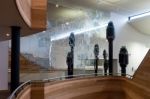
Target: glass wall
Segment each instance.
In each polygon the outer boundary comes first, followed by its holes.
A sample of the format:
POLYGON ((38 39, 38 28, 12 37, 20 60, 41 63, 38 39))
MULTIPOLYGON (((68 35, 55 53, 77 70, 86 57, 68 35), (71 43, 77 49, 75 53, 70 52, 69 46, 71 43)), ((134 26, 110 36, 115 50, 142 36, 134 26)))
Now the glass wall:
POLYGON ((107 48, 108 44, 105 37, 106 37, 106 26, 110 19, 110 13, 108 12, 95 9, 84 9, 76 7, 69 7, 65 5, 63 5, 63 1, 58 5, 57 3, 53 2, 49 2, 48 5, 48 14, 47 26, 47 30, 40 33, 39 33, 21 38, 21 55, 31 63, 27 65, 35 65, 33 68, 22 73, 21 75, 23 80, 30 79, 39 79, 52 77, 61 76, 67 75, 67 69, 68 67, 66 61, 67 55, 70 50, 71 50, 69 44, 69 37, 70 33, 74 33, 75 37, 74 58, 74 74, 94 73, 94 58, 95 60, 94 51, 94 45, 97 44, 99 45, 99 69, 98 73, 103 73, 103 50, 105 49, 109 49, 107 48), (29 72, 30 70, 30 77, 27 77, 26 74, 27 72, 29 76, 29 72))

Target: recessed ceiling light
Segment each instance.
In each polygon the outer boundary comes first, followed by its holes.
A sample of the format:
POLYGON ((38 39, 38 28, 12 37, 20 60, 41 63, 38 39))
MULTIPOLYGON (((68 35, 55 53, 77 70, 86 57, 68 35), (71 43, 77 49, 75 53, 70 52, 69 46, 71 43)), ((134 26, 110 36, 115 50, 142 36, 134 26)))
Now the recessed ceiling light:
POLYGON ((5 35, 8 37, 11 35, 8 33, 5 35))
POLYGON ((122 0, 105 0, 108 2, 112 2, 113 3, 121 1, 122 0))
POLYGON ((42 31, 42 33, 45 33, 47 31, 42 31))
POLYGON ((56 8, 60 7, 58 6, 60 5, 56 4, 56 8))
POLYGON ((66 25, 69 25, 69 22, 66 22, 66 25))

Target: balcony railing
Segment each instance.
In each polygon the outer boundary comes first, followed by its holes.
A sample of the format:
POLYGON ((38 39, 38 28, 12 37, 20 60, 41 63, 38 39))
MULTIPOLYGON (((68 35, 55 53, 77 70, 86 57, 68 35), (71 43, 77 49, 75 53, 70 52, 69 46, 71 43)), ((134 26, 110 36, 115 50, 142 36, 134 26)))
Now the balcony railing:
MULTIPOLYGON (((116 73, 112 75, 107 74, 107 75, 100 73, 94 74, 96 73, 91 73, 93 74, 82 74, 67 76, 63 76, 51 78, 39 80, 30 80, 23 83, 7 98, 10 99, 16 99, 16 98, 19 93, 20 92, 28 85, 30 85, 38 82, 49 83, 47 82, 57 81, 69 79, 78 78, 93 77, 111 77, 109 76, 113 77, 111 76, 115 77, 119 76, 120 78, 121 74, 120 73, 116 73)), ((132 79, 134 77, 128 74, 127 73, 125 77, 130 78, 128 79, 132 79)))

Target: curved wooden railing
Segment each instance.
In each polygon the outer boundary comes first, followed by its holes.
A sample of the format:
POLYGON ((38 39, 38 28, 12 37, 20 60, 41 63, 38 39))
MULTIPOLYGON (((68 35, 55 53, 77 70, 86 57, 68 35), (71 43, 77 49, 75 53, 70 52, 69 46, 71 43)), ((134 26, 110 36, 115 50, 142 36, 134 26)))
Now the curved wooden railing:
POLYGON ((74 78, 71 78, 68 76, 57 77, 48 79, 45 79, 37 81, 29 81, 25 83, 24 83, 15 90, 9 98, 10 99, 88 99, 99 98, 97 97, 104 99, 148 99, 150 98, 150 89, 144 86, 133 81, 134 77, 133 79, 132 76, 128 75, 125 77, 120 76, 120 74, 116 74, 112 76, 104 76, 101 74, 97 74, 97 76, 94 75, 96 74, 83 74, 79 75, 76 75, 70 76, 74 78))
POLYGON ((45 83, 45 91, 44 93, 45 97, 43 98, 48 99, 98 99, 98 98, 102 99, 106 99, 107 96, 107 99, 117 99, 115 98, 117 95, 118 99, 122 99, 122 95, 120 96, 119 97, 120 93, 123 94, 124 94, 122 84, 123 86, 123 81, 122 81, 124 78, 125 77, 115 76, 101 77, 103 76, 99 77, 90 77, 80 78, 69 80, 62 81, 56 82, 45 83), (110 93, 113 93, 111 96, 110 93), (116 96, 112 95, 115 94, 116 96), (118 93, 119 91, 119 95, 118 93), (104 95, 105 94, 107 95, 104 95), (109 98, 110 97, 112 98, 109 98))
MULTIPOLYGON (((69 81, 73 81, 86 79, 97 77, 95 78, 103 77, 111 79, 109 78, 114 77, 121 77, 121 74, 113 74, 113 76, 104 76, 104 74, 98 74, 100 73, 96 74, 95 73, 91 74, 82 74, 70 76, 64 76, 52 78, 40 80, 32 81, 30 80, 20 85, 11 95, 8 99, 35 99, 30 97, 32 96, 33 97, 31 94, 31 91, 34 91, 31 89, 34 89, 34 87, 31 87, 35 85, 37 88, 37 84, 38 86, 40 85, 44 85, 44 87, 43 87, 45 91, 41 90, 44 92, 40 92, 44 94, 44 97, 48 96, 47 94, 50 92, 46 91, 50 88, 48 87, 46 87, 50 84, 58 82, 57 83, 64 81, 64 82, 69 81), (21 98, 21 97, 25 97, 26 98, 21 98), (31 98, 27 98, 27 96, 29 97, 31 98), (27 92, 25 92, 26 90, 27 92), (26 93, 28 92, 28 94, 26 93)), ((129 77, 127 78, 132 79, 132 76, 131 76, 127 74, 126 77, 129 77)), ((102 79, 103 81, 104 79, 104 78, 102 79)), ((82 82, 80 81, 79 81, 80 83, 82 82)), ((123 76, 122 78, 124 78, 123 76)), ((101 78, 99 79, 101 80, 101 78)))
POLYGON ((27 81, 22 84, 16 89, 15 89, 11 95, 11 96, 8 97, 8 99, 15 99, 21 91, 25 89, 25 87, 26 87, 31 84, 31 80, 27 81))
POLYGON ((28 26, 33 29, 45 29, 46 27, 47 17, 46 13, 47 15, 47 0, 16 0, 16 4, 19 11, 22 17, 28 26))
POLYGON ((150 53, 150 49, 147 54, 143 60, 141 64, 137 70, 134 76, 126 75, 126 77, 119 76, 121 75, 119 74, 113 74, 113 76, 105 76, 101 74, 86 74, 76 75, 70 76, 74 78, 69 79, 68 80, 69 76, 65 76, 47 79, 45 79, 38 81, 30 81, 25 83, 15 90, 9 99, 91 99, 95 98, 108 99, 150 99, 150 53))

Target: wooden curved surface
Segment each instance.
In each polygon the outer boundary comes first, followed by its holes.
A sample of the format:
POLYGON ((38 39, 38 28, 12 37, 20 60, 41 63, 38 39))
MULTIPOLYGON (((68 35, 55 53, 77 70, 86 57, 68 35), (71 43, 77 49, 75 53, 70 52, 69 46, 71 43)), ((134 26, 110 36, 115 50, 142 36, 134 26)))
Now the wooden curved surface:
POLYGON ((132 81, 132 80, 122 77, 87 77, 89 78, 73 79, 62 81, 57 81, 46 83, 33 83, 30 88, 31 92, 27 94, 25 94, 26 92, 21 92, 19 96, 27 96, 30 98, 25 97, 19 98, 17 99, 150 99, 150 89, 146 88, 139 84, 132 81))
POLYGON ((47 10, 47 0, 16 0, 16 3, 19 11, 24 20, 29 27, 33 29, 44 29, 46 28, 47 14, 46 16, 47 10))
POLYGON ((123 82, 122 78, 118 77, 99 77, 95 78, 86 78, 82 79, 72 80, 65 81, 45 84, 45 99, 117 99, 116 96, 119 99, 124 99, 125 93, 123 90, 123 82))
POLYGON ((16 99, 31 99, 31 86, 29 85, 25 87, 24 90, 22 90, 18 96, 17 95, 16 99))
POLYGON ((31 5, 31 0, 16 0, 16 3, 19 11, 24 20, 28 25, 29 26, 31 27, 31 11, 30 13, 31 5))
POLYGON ((21 36, 25 36, 41 32, 45 30, 46 26, 46 21, 47 14, 46 16, 47 4, 46 0, 0 0, 0 12, 2 12, 0 16, 0 31, 1 35, 0 37, 0 41, 8 40, 11 39, 11 35, 10 36, 6 36, 7 33, 11 34, 11 29, 10 26, 20 26, 21 28, 21 36))
MULTIPOLYGON (((46 83, 33 83, 31 87, 30 86, 31 92, 27 94, 32 96, 31 97, 30 99, 150 99, 150 56, 150 52, 149 50, 146 56, 138 69, 135 74, 133 79, 128 79, 124 77, 94 77, 78 78, 70 79, 63 81, 58 81, 46 83)), ((25 98, 19 98, 22 99, 27 99, 25 98)))

